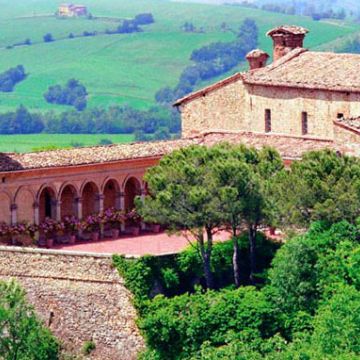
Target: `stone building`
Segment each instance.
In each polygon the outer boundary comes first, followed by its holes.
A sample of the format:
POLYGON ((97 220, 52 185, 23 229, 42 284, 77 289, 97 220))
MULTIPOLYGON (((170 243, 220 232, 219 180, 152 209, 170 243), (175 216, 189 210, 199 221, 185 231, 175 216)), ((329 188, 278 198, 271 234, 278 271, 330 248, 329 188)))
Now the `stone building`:
POLYGON ((311 52, 302 47, 307 30, 299 27, 283 26, 268 32, 274 42, 274 62, 266 67, 269 55, 260 50, 251 51, 247 56, 250 66, 249 72, 239 73, 180 99, 175 103, 182 115, 183 138, 179 140, 51 151, 26 154, 0 154, 0 222, 15 223, 24 221, 38 223, 48 217, 60 220, 67 215, 74 215, 80 218, 107 208, 132 209, 136 195, 146 195, 146 185, 141 178, 149 167, 156 165, 163 155, 175 149, 194 144, 210 146, 220 141, 226 141, 260 147, 267 145, 277 148, 286 162, 300 158, 305 151, 326 148, 331 148, 344 153, 360 156, 360 59, 360 55, 311 52))
MULTIPOLYGON (((261 134, 294 136, 342 142, 343 137, 354 137, 354 132, 348 128, 346 119, 360 116, 360 56, 352 54, 339 54, 323 52, 312 52, 302 47, 307 30, 301 27, 289 26, 282 26, 267 32, 273 40, 273 63, 266 66, 269 55, 258 49, 251 52, 247 55, 250 71, 237 74, 185 97, 175 102, 182 114, 183 137, 189 137, 210 131, 242 131, 261 134)), ((356 143, 360 139, 355 135, 356 143)))

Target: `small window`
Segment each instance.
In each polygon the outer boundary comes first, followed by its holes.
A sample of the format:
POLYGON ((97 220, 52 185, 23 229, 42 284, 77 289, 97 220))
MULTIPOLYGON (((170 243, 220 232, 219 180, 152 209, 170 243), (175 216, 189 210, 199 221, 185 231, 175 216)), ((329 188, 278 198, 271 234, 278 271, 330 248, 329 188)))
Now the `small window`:
POLYGON ((308 116, 307 112, 302 112, 302 134, 304 135, 308 134, 308 116))
POLYGON ((265 112, 265 132, 267 133, 271 132, 271 111, 270 109, 266 109, 265 112))
POLYGON ((338 113, 337 115, 337 119, 341 120, 342 119, 344 118, 344 114, 342 113, 338 113))

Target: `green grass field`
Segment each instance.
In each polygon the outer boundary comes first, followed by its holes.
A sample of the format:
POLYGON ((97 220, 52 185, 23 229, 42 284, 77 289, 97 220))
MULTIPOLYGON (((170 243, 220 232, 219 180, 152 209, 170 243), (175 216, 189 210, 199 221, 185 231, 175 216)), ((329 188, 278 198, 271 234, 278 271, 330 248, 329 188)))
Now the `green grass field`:
POLYGON ((34 135, 0 135, 0 152, 30 152, 36 149, 51 146, 55 146, 61 148, 70 147, 74 145, 75 143, 84 146, 98 145, 102 139, 106 139, 110 140, 114 143, 128 143, 134 141, 134 135, 121 134, 117 135, 109 134, 83 135, 85 134, 36 134, 34 135))
POLYGON ((128 35, 101 35, 89 38, 78 38, 70 40, 61 40, 45 44, 41 42, 43 34, 50 32, 56 38, 61 38, 72 32, 78 35, 84 31, 103 31, 107 28, 115 28, 117 24, 113 22, 104 20, 69 19, 65 20, 40 16, 54 13, 60 1, 50 0, 0 0, 2 10, 0 14, 0 72, 19 64, 23 64, 29 74, 28 78, 17 86, 13 93, 0 93, 0 111, 12 110, 21 103, 33 110, 63 110, 69 108, 47 104, 42 97, 49 85, 66 82, 70 78, 77 78, 85 84, 89 92, 89 106, 108 106, 114 104, 128 104, 144 110, 154 104, 154 93, 161 87, 175 85, 182 70, 190 64, 189 58, 192 50, 211 42, 232 40, 234 36, 231 32, 220 32, 220 25, 224 21, 236 30, 245 17, 250 17, 256 20, 260 29, 260 47, 271 52, 271 41, 264 35, 267 30, 276 25, 287 23, 302 25, 312 30, 306 42, 307 47, 316 48, 334 40, 360 30, 360 25, 336 22, 329 23, 312 21, 308 18, 290 16, 237 7, 175 2, 163 0, 138 0, 134 1, 120 0, 87 0, 83 2, 95 16, 130 18, 141 12, 152 12, 156 20, 155 24, 145 27, 145 32, 128 35), (196 27, 205 27, 206 34, 184 33, 179 29, 185 21, 192 21, 196 27), (29 37, 35 44, 31 46, 5 49, 7 45, 21 41, 29 37))

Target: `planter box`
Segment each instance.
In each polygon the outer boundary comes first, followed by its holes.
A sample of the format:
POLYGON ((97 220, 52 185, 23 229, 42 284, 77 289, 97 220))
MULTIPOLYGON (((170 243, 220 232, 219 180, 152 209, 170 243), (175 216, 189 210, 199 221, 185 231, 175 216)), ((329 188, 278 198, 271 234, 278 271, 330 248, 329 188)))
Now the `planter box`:
POLYGON ((97 242, 95 241, 99 241, 100 236, 99 232, 93 232, 91 235, 91 237, 92 241, 97 242))
POLYGON ((76 243, 76 235, 70 235, 69 240, 69 244, 71 244, 72 245, 76 243))
POLYGON ((111 230, 112 234, 112 238, 114 239, 118 239, 120 234, 120 230, 118 229, 113 229, 111 230))
POLYGON ((159 233, 161 229, 161 226, 158 224, 152 224, 152 232, 157 233, 159 233))
POLYGON ((136 236, 140 235, 140 227, 133 227, 132 230, 132 235, 136 236))

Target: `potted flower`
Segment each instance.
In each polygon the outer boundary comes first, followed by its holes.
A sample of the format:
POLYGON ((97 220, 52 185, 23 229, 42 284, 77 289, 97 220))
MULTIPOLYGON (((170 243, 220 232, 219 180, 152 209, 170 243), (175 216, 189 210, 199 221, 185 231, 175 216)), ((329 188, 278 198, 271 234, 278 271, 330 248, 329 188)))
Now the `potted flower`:
POLYGON ((44 222, 40 224, 39 229, 44 233, 46 240, 46 244, 47 248, 49 248, 53 247, 55 237, 59 229, 63 228, 63 223, 62 225, 60 224, 56 221, 50 218, 46 218, 44 222))
POLYGON ((5 244, 9 243, 10 237, 10 226, 8 224, 4 223, 0 223, 0 243, 5 243, 5 244))
POLYGON ((39 230, 39 226, 38 226, 34 224, 30 224, 30 223, 26 225, 25 233, 29 236, 31 240, 31 244, 35 244, 36 242, 36 237, 39 230))
POLYGON ((81 222, 77 217, 73 216, 66 216, 63 221, 65 229, 65 232, 70 236, 69 240, 69 244, 75 244, 76 240, 76 236, 79 230, 81 230, 81 222))
POLYGON ((100 236, 100 233, 101 225, 103 222, 102 217, 98 214, 94 214, 96 215, 90 215, 86 218, 85 223, 86 230, 90 232, 92 235, 92 240, 94 241, 98 241, 100 236))
POLYGON ((119 237, 121 225, 125 222, 125 216, 123 212, 123 211, 115 209, 116 208, 110 208, 105 211, 103 216, 104 222, 104 223, 109 224, 110 224, 113 239, 117 239, 119 237))
POLYGON ((155 233, 159 233, 161 229, 161 225, 159 224, 152 224, 152 231, 155 233))
POLYGON ((141 218, 139 214, 137 213, 136 209, 134 209, 132 210, 126 214, 126 219, 132 228, 132 232, 134 236, 138 236, 140 233, 141 218))

